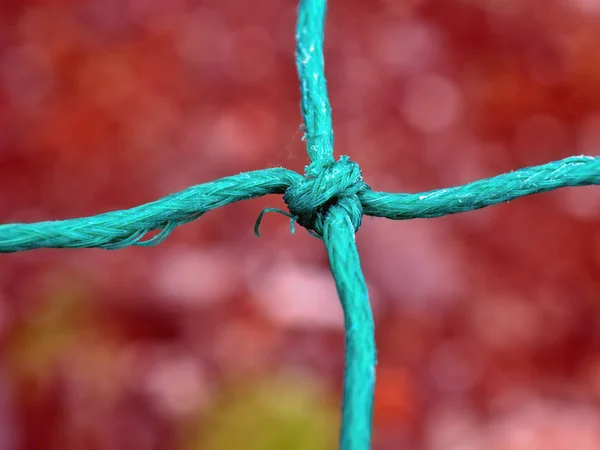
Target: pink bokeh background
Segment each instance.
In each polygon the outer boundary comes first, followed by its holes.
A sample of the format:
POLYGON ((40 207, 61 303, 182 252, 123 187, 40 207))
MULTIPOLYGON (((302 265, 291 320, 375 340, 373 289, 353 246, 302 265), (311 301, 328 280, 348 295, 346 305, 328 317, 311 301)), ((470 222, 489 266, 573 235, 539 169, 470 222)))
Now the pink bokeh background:
MULTIPOLYGON (((178 229, 159 247, 118 250, 43 250, 0 256, 0 450, 335 449, 343 368, 343 317, 322 244, 301 229, 291 236, 288 219, 275 214, 264 217, 260 240, 253 235, 254 220, 263 207, 284 207, 281 198, 273 196, 227 206, 178 229)), ((3 0, 0 6, 0 223, 25 222, 83 216, 135 206, 196 184, 245 171, 280 165, 301 172, 306 162, 294 58, 295 1, 175 0, 3 0)), ((600 446, 600 187, 583 187, 539 195, 474 212, 437 219, 400 222, 366 218, 357 236, 377 327, 378 362, 373 448, 377 450, 596 450, 600 446)), ((376 190, 415 192, 465 183, 522 167, 580 154, 600 154, 600 0, 333 0, 329 2, 325 55, 338 155, 345 154, 361 164, 366 182, 376 190)))

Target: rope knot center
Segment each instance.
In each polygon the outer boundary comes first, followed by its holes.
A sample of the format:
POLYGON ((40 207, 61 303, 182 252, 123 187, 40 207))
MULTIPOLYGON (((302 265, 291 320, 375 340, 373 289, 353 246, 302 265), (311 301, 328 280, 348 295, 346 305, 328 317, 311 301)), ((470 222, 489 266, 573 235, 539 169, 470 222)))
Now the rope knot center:
POLYGON ((362 223, 363 209, 358 194, 370 188, 363 180, 361 170, 359 165, 346 156, 341 156, 338 161, 330 161, 316 160, 306 167, 305 176, 301 181, 289 187, 285 192, 283 199, 292 215, 299 224, 318 235, 322 236, 324 220, 329 209, 334 205, 342 207, 347 212, 356 232, 362 223))

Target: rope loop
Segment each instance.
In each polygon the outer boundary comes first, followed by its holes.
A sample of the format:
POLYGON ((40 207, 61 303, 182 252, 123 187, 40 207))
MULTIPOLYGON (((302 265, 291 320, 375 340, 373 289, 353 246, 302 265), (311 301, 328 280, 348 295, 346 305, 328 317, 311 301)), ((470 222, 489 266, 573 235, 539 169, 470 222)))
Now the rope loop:
POLYGON ((356 232, 362 224, 363 208, 358 194, 371 188, 363 181, 361 169, 359 165, 346 156, 341 156, 338 161, 331 161, 320 159, 312 162, 305 170, 305 175, 303 179, 287 188, 283 197, 291 215, 295 217, 298 224, 304 227, 318 237, 322 237, 324 220, 330 207, 336 205, 343 208, 347 213, 356 232))

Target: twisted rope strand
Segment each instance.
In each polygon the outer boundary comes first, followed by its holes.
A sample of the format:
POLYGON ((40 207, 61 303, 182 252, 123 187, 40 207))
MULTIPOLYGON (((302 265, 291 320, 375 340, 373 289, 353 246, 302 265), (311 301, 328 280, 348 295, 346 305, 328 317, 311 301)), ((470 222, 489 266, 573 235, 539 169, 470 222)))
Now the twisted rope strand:
POLYGON ((370 448, 371 430, 371 422, 375 381, 376 352, 374 334, 374 324, 365 280, 361 269, 360 260, 354 237, 354 225, 351 221, 346 210, 339 206, 333 206, 328 212, 324 226, 323 238, 328 254, 331 269, 344 312, 346 353, 340 448, 344 450, 364 450, 370 448))
POLYGON ((301 91, 301 104, 305 127, 305 136, 308 154, 311 161, 333 161, 333 133, 330 102, 328 96, 324 68, 323 44, 324 38, 324 26, 326 11, 326 0, 300 0, 296 32, 296 61, 301 91))
POLYGON ((505 202, 524 196, 554 190, 559 188, 592 185, 600 185, 600 157, 576 156, 538 166, 525 168, 491 178, 479 180, 465 185, 413 194, 366 191, 360 193, 359 197, 366 215, 397 220, 420 218, 430 218, 470 211, 505 202))
MULTIPOLYGON (((0 253, 12 252, 45 248, 91 248, 118 249, 133 245, 143 246, 156 245, 167 237, 174 227, 195 220, 208 211, 228 204, 269 194, 282 194, 290 187, 297 186, 304 178, 296 172, 282 168, 272 168, 232 176, 195 186, 153 202, 126 210, 110 212, 91 217, 23 224, 0 224, 0 253), (163 228, 164 234, 155 236, 151 241, 140 241, 147 232, 163 228)), ((411 194, 363 190, 357 193, 365 215, 400 220, 436 217, 475 210, 516 199, 520 197, 567 187, 600 185, 600 157, 576 156, 542 165, 526 168, 459 186, 411 194)), ((323 193, 328 188, 321 187, 323 193)))
POLYGON ((49 221, 30 224, 10 224, 0 225, 0 253, 12 252, 44 248, 90 248, 117 249, 132 245, 143 246, 156 245, 164 240, 176 226, 195 220, 208 211, 228 204, 269 194, 282 194, 288 188, 303 178, 296 173, 282 168, 273 168, 239 174, 188 188, 153 202, 125 210, 115 211, 85 218, 78 218, 59 221, 49 221), (149 240, 144 241, 140 240, 151 230, 162 230, 158 235, 149 240))
POLYGON ((299 224, 323 237, 328 253, 331 270, 335 280, 345 317, 345 367, 340 446, 341 450, 365 450, 370 448, 372 409, 375 381, 375 345, 373 320, 366 286, 360 265, 354 234, 362 223, 363 209, 359 195, 370 188, 363 182, 359 166, 345 157, 334 163, 333 150, 334 139, 330 106, 325 78, 323 47, 326 0, 300 0, 297 28, 297 63, 302 99, 302 113, 306 129, 307 152, 312 163, 305 169, 305 181, 289 188, 283 197, 291 213, 298 218, 299 224))

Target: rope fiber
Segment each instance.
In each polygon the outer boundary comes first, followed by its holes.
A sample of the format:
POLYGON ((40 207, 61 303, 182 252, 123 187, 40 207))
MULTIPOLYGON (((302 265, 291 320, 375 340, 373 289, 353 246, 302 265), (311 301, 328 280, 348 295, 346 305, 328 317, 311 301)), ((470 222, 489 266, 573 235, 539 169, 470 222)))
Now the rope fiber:
POLYGON ((305 128, 305 137, 310 164, 306 168, 304 176, 284 168, 273 168, 244 173, 191 187, 153 202, 125 210, 110 212, 90 217, 25 224, 0 224, 0 254, 44 248, 87 248, 118 249, 130 246, 149 246, 159 244, 178 226, 194 220, 210 210, 236 202, 269 194, 282 194, 290 213, 270 208, 260 213, 255 226, 256 235, 264 212, 281 211, 295 222, 323 240, 344 313, 346 345, 340 450, 365 450, 370 449, 376 357, 373 320, 366 286, 355 241, 355 234, 360 227, 363 215, 399 220, 436 217, 478 209, 528 195, 553 190, 558 188, 600 184, 600 158, 584 156, 572 157, 542 165, 523 169, 460 186, 412 194, 373 191, 363 180, 359 165, 345 156, 334 160, 332 120, 324 70, 323 46, 326 0, 300 0, 296 33, 296 59, 301 91, 301 107, 305 128), (154 238, 143 240, 147 233, 160 230, 154 238))

